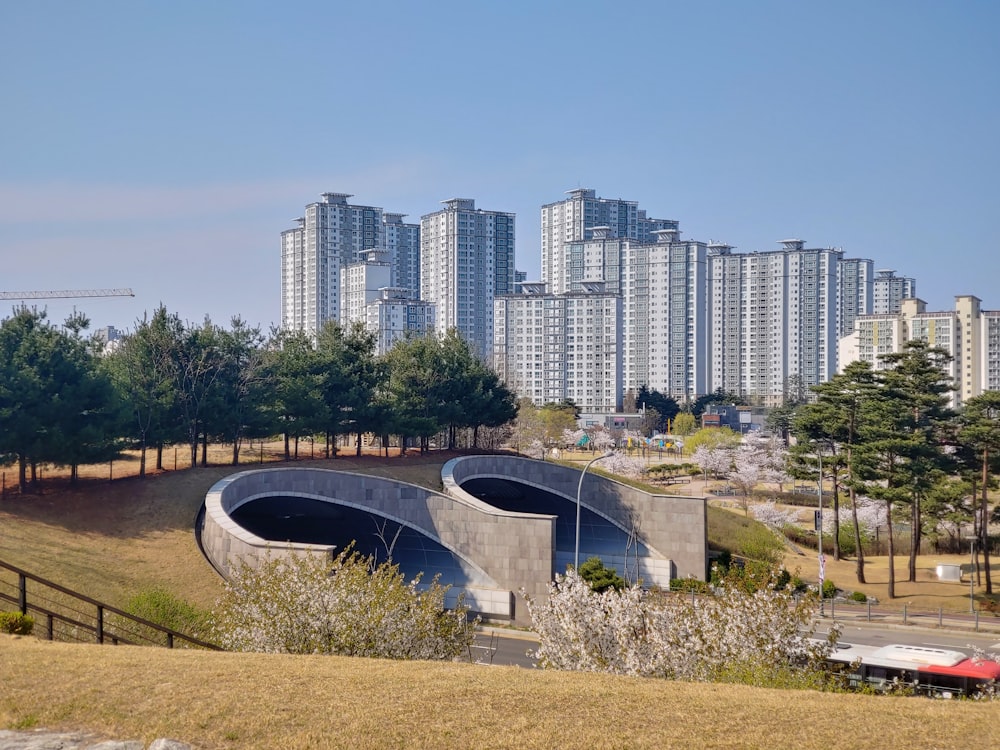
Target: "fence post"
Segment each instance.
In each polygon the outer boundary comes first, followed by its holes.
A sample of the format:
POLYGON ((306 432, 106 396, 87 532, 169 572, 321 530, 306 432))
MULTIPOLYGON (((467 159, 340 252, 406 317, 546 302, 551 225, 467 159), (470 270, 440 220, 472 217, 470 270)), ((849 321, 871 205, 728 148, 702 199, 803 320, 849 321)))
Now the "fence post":
POLYGON ((904 625, 908 624, 907 604, 904 603, 903 608, 903 623, 904 625))
POLYGON ((51 613, 47 615, 47 637, 49 641, 54 640, 54 618, 51 613))
POLYGON ((871 611, 872 607, 871 603, 871 599, 867 599, 866 603, 867 605, 867 621, 871 623, 871 611))
POLYGON ((27 615, 27 602, 26 581, 26 577, 22 572, 19 576, 19 607, 22 615, 27 615))
POLYGON ((174 647, 173 634, 169 632, 167 634, 167 647, 172 649, 174 647))
POLYGON ((97 642, 103 645, 104 641, 103 620, 104 611, 102 606, 98 605, 97 608, 97 642))

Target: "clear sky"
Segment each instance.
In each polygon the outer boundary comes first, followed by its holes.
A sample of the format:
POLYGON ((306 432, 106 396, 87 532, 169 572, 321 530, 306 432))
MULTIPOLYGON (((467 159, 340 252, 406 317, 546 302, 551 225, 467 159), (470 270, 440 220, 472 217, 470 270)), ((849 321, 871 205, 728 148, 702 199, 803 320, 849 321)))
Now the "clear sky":
MULTIPOLYGON (((917 278, 918 294, 935 309, 951 309, 956 294, 976 294, 988 309, 1000 309, 1000 244, 993 233, 1000 211, 1000 4, 994 0, 864 0, 622 1, 272 1, 0 0, 0 291, 132 287, 137 297, 48 303, 50 317, 60 322, 74 305, 99 325, 129 326, 161 302, 187 320, 226 323, 236 314, 265 328, 279 321, 279 235, 324 191, 352 193, 354 202, 406 213, 413 222, 451 197, 475 197, 478 207, 516 212, 517 266, 539 278, 539 208, 577 187, 594 188, 600 196, 636 200, 652 217, 678 219, 684 238, 727 242, 742 251, 778 249, 778 240, 794 236, 917 278)), ((14 303, 0 302, 3 318, 14 303)))

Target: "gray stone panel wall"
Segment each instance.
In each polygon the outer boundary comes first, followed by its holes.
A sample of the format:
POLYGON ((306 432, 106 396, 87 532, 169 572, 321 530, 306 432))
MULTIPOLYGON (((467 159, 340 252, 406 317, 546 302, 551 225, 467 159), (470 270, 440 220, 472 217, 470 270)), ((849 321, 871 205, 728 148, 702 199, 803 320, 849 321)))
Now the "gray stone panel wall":
MULTIPOLYGON (((210 561, 226 576, 235 560, 253 561, 267 554, 331 554, 331 548, 318 545, 276 544, 252 535, 232 520, 229 514, 245 502, 264 496, 285 495, 309 497, 359 508, 416 528, 485 573, 501 589, 517 594, 523 588, 532 598, 544 598, 555 571, 555 516, 506 512, 482 502, 460 488, 466 480, 483 477, 506 478, 553 492, 575 501, 581 470, 550 463, 511 456, 485 455, 450 460, 442 470, 445 494, 381 477, 322 469, 283 467, 240 472, 217 482, 207 495, 201 542, 210 561)), ((583 485, 582 504, 625 530, 637 529, 637 536, 649 548, 653 563, 671 568, 667 577, 705 577, 707 560, 706 507, 703 499, 652 494, 587 472, 583 485)), ((518 596, 512 596, 513 610, 503 613, 519 624, 529 624, 527 612, 518 596)), ((494 598, 486 589, 475 595, 485 601, 494 598)))
MULTIPOLYGON (((470 497, 458 498, 434 492, 418 486, 361 474, 309 468, 278 468, 241 472, 216 483, 206 496, 206 509, 202 540, 207 555, 220 572, 228 573, 233 558, 257 558, 269 549, 278 554, 299 550, 328 554, 330 549, 309 545, 275 545, 248 533, 230 518, 230 513, 244 503, 262 496, 294 495, 324 499, 370 511, 416 528, 445 546, 492 578, 500 588, 515 592, 523 587, 532 596, 544 596, 552 576, 554 562, 555 518, 550 516, 504 512, 470 497)), ((527 613, 515 605, 513 616, 516 622, 527 623, 527 613)))
MULTIPOLYGON (((580 503, 629 532, 633 527, 633 519, 637 519, 638 527, 637 535, 653 554, 671 560, 674 567, 672 577, 705 579, 707 571, 707 511, 705 499, 653 494, 588 472, 584 478, 580 503)), ((575 502, 581 470, 548 462, 505 455, 483 455, 458 458, 448 462, 442 470, 446 492, 455 493, 462 484, 473 478, 492 477, 505 477, 562 495, 575 502)))

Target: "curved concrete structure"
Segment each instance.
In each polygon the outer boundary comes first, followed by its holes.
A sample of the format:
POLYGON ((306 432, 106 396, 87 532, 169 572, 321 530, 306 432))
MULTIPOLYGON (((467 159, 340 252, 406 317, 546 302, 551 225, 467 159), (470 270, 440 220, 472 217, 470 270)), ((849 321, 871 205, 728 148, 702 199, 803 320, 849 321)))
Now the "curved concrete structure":
MULTIPOLYGON (((257 499, 276 496, 308 498, 359 509, 417 530, 450 551, 466 569, 475 570, 478 586, 465 589, 469 607, 491 619, 510 619, 520 624, 529 624, 526 608, 517 604, 516 594, 523 589, 531 597, 544 597, 555 573, 565 569, 567 550, 556 551, 556 515, 502 510, 483 502, 461 488, 474 480, 497 479, 550 493, 566 500, 566 514, 574 513, 580 470, 512 456, 486 455, 458 458, 446 463, 442 470, 444 493, 380 477, 323 469, 283 467, 240 472, 217 482, 207 493, 201 535, 203 550, 214 566, 225 576, 236 560, 254 561, 266 555, 331 554, 331 546, 276 542, 251 534, 230 517, 240 506, 257 499)), ((707 556, 705 503, 702 499, 655 495, 588 473, 584 483, 581 505, 642 541, 646 548, 637 568, 643 581, 668 587, 670 577, 705 577, 707 556)))
MULTIPOLYGON (((587 472, 581 492, 581 506, 592 511, 628 534, 633 534, 648 547, 651 559, 648 572, 640 571, 646 583, 668 587, 670 578, 693 577, 704 581, 707 571, 707 505, 701 498, 654 494, 587 472), (670 563, 666 567, 654 564, 656 560, 670 563)), ((482 455, 458 458, 446 463, 442 471, 445 492, 457 497, 463 496, 462 486, 477 478, 501 478, 556 494, 571 502, 570 511, 574 511, 581 470, 562 465, 507 455, 482 455)))

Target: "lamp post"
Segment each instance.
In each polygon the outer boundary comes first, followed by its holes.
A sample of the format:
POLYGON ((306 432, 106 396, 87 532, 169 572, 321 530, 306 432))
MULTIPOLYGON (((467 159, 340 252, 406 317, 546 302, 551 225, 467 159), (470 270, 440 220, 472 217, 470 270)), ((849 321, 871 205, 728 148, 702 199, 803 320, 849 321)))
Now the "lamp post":
POLYGON ((582 487, 585 475, 590 466, 597 461, 607 458, 613 455, 614 451, 609 450, 603 454, 592 459, 587 463, 581 473, 578 485, 576 500, 575 548, 574 563, 574 568, 577 572, 579 568, 580 532, 581 504, 581 497, 582 487))

